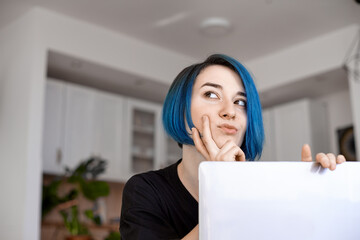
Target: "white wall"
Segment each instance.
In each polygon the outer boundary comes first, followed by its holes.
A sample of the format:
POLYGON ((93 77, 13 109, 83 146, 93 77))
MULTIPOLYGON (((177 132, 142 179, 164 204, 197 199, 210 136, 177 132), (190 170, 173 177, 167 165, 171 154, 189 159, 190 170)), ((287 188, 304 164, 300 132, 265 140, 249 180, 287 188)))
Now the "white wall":
POLYGON ((42 121, 42 115, 40 109, 42 109, 42 85, 37 83, 44 75, 43 56, 39 58, 42 52, 38 50, 33 18, 25 16, 0 31, 0 64, 1 68, 0 75, 0 158, 2 166, 0 172, 1 198, 0 215, 2 219, 0 223, 0 239, 38 239, 40 195, 40 180, 41 176, 39 146, 42 121))
MULTIPOLYGON (((314 100, 314 102, 322 104, 326 108, 327 116, 327 121, 329 132, 328 132, 330 148, 330 152, 339 153, 338 143, 337 138, 337 129, 345 127, 353 124, 353 118, 351 108, 350 95, 348 90, 344 90, 346 91, 342 91, 332 94, 330 94, 320 98, 314 100)), ((346 79, 343 80, 346 81, 346 79)))
POLYGON ((357 160, 360 160, 360 84, 359 77, 357 81, 356 79, 355 81, 354 76, 350 75, 349 76, 350 95, 351 103, 351 108, 353 116, 354 127, 355 137, 355 142, 357 151, 356 154, 357 160))

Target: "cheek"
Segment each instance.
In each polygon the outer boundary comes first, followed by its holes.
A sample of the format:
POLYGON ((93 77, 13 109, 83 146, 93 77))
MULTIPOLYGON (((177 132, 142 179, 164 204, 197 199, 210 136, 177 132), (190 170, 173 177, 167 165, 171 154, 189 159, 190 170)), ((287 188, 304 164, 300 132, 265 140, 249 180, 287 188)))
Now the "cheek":
POLYGON ((202 118, 204 115, 208 115, 207 111, 206 110, 206 105, 200 104, 198 103, 198 101, 193 101, 193 103, 191 106, 191 115, 193 123, 198 130, 202 131, 202 118))

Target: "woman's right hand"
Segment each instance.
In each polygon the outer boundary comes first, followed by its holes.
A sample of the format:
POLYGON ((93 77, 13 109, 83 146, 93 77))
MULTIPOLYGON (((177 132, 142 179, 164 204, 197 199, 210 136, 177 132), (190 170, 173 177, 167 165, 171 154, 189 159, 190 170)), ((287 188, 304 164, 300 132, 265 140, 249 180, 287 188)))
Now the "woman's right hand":
POLYGON ((228 140, 220 149, 217 145, 212 137, 209 120, 208 116, 203 115, 202 120, 203 125, 202 138, 197 128, 192 128, 192 134, 194 143, 197 150, 203 155, 206 160, 211 161, 246 161, 245 155, 241 148, 234 143, 234 141, 228 140))

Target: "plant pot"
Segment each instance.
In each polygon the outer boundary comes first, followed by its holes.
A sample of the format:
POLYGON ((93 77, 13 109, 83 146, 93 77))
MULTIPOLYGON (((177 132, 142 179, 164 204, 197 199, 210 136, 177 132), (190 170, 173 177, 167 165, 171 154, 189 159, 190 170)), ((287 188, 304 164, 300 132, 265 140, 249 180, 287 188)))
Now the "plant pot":
POLYGON ((92 240, 91 236, 87 235, 79 235, 77 236, 70 236, 66 237, 66 240, 92 240))

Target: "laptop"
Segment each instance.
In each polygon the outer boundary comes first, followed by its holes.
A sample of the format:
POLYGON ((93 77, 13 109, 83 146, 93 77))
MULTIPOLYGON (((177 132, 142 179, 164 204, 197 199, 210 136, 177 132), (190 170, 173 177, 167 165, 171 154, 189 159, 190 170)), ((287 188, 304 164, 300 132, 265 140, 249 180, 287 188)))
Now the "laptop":
POLYGON ((347 162, 337 166, 335 172, 322 168, 319 164, 307 162, 202 162, 199 168, 199 230, 200 240, 232 240, 236 239, 249 240, 267 240, 271 239, 282 240, 318 240, 322 239, 331 240, 360 240, 360 162, 347 162))

